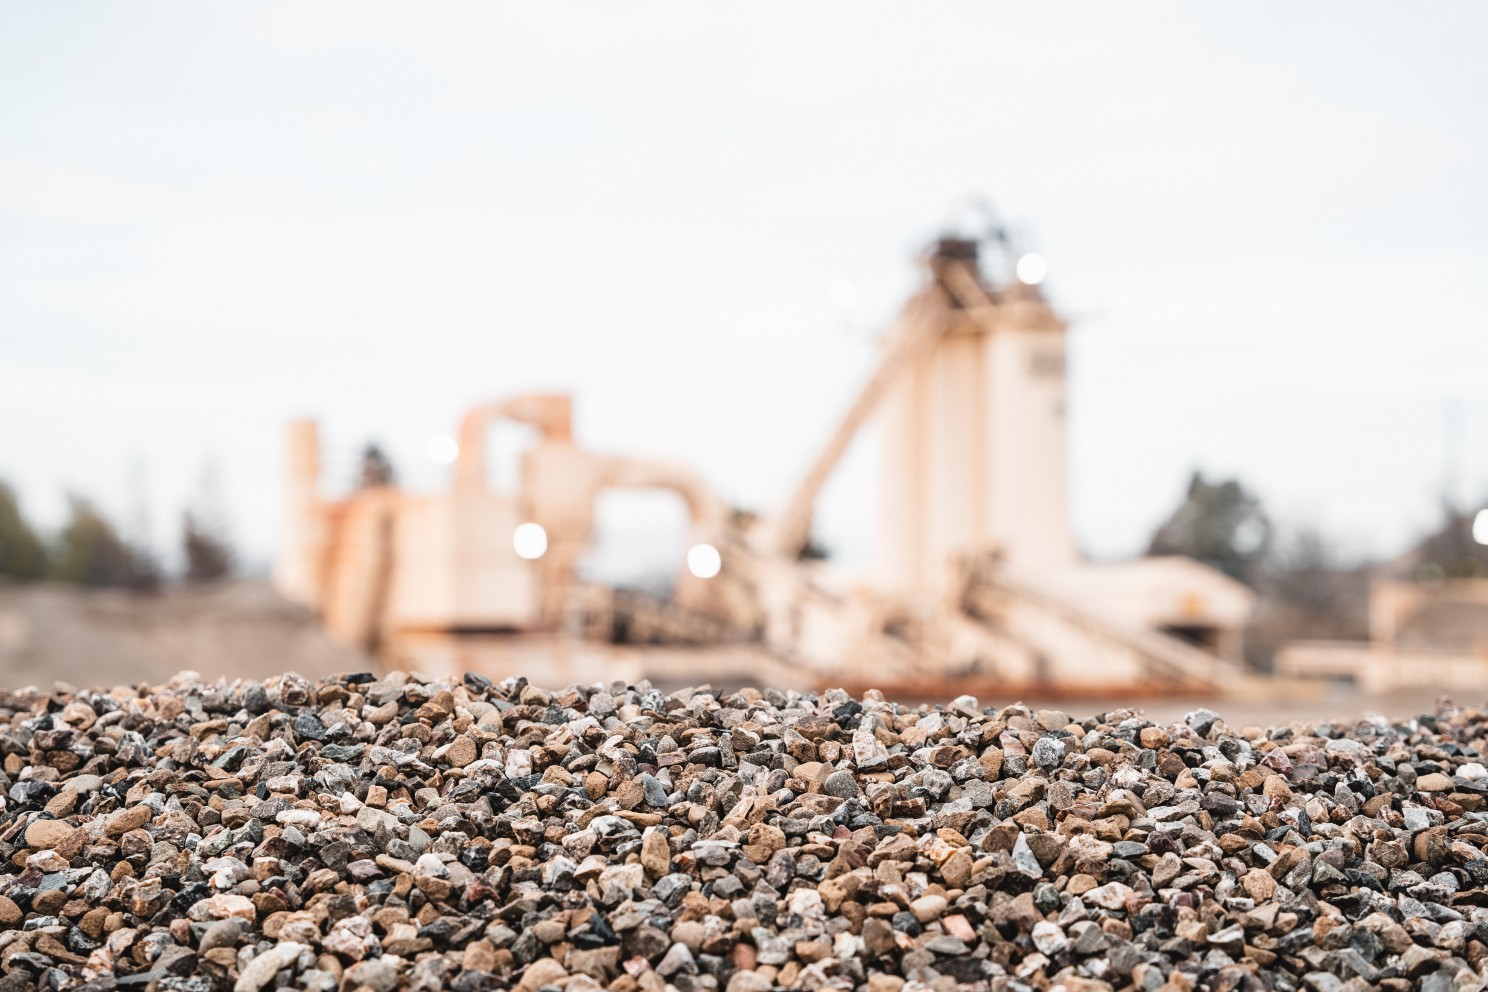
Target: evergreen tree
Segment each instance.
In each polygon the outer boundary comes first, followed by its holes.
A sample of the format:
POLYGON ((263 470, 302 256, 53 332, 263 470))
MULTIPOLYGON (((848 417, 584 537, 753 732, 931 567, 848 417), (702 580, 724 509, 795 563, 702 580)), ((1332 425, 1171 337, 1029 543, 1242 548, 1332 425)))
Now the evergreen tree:
POLYGON ((45 546, 23 517, 15 492, 6 484, 0 481, 0 576, 26 581, 40 579, 46 575, 48 566, 45 546))
POLYGON ((356 484, 357 488, 369 488, 394 484, 396 480, 396 473, 391 460, 376 442, 367 444, 363 450, 358 469, 356 484))
POLYGON ((186 564, 184 579, 189 582, 209 581, 226 577, 231 574, 235 557, 232 549, 220 527, 215 527, 202 521, 195 512, 188 510, 183 514, 182 543, 186 564))
POLYGON ((191 507, 184 512, 182 519, 182 548, 185 561, 184 579, 188 582, 209 581, 227 577, 232 573, 236 558, 229 536, 218 473, 214 462, 208 461, 201 474, 198 493, 191 507))
POLYGON ((1196 470, 1190 481, 1185 500, 1154 534, 1147 553, 1152 555, 1175 554, 1186 555, 1210 565, 1240 581, 1253 584, 1255 568, 1267 551, 1271 535, 1271 525, 1256 497, 1248 492, 1235 480, 1210 483, 1196 470))
POLYGON ((51 577, 59 581, 98 587, 110 586, 143 589, 155 588, 159 581, 158 568, 149 556, 128 545, 92 502, 83 497, 71 496, 70 501, 70 518, 58 537, 52 558, 51 577))

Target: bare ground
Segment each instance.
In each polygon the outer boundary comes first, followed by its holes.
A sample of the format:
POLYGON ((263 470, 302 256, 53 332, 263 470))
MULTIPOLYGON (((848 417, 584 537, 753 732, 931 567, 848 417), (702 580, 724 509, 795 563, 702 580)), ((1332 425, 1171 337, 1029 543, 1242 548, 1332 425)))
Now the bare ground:
POLYGON ((364 654, 330 640, 311 613, 285 600, 265 582, 241 580, 147 593, 88 589, 52 584, 0 585, 0 687, 49 686, 58 681, 81 687, 163 683, 180 670, 192 670, 208 678, 262 678, 292 670, 313 679, 344 671, 375 670, 375 662, 364 654))
MULTIPOLYGON (((162 683, 181 670, 195 671, 207 678, 264 678, 291 670, 314 679, 345 671, 378 671, 382 666, 366 654, 333 641, 310 612, 282 598, 267 582, 242 580, 142 594, 46 584, 20 586, 0 583, 0 688, 62 683, 85 687, 162 683)), ((465 639, 397 660, 396 667, 447 673, 472 670, 497 678, 519 673, 543 687, 647 677, 665 691, 706 682, 719 689, 768 685, 783 689, 813 689, 804 673, 761 654, 736 649, 628 649, 535 637, 497 640, 465 639)), ((1374 712, 1395 719, 1435 712, 1439 697, 1431 691, 1408 691, 1381 697, 1366 695, 1349 683, 1278 681, 1254 678, 1224 696, 1087 699, 983 698, 980 704, 1000 707, 1017 701, 1081 716, 1135 708, 1155 722, 1170 723, 1201 707, 1217 712, 1233 727, 1358 718, 1374 712)), ((1483 692, 1455 703, 1477 705, 1488 697, 1488 685, 1483 692)), ((949 699, 917 699, 902 701, 946 704, 949 699)))

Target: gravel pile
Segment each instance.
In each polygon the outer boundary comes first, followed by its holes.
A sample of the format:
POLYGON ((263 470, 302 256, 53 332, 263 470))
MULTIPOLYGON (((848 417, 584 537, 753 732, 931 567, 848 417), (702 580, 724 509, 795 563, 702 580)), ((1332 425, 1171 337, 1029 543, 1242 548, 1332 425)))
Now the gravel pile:
POLYGON ((1488 714, 1451 708, 1412 722, 1232 730, 1206 710, 1163 728, 1124 710, 1078 721, 1061 712, 982 708, 968 696, 941 708, 903 708, 874 697, 690 690, 665 695, 644 684, 545 691, 524 682, 434 682, 399 675, 216 684, 181 679, 156 690, 0 694, 4 806, 0 832, 0 989, 371 989, 763 990, 773 988, 1163 990, 1480 990, 1488 951, 1488 773, 1481 756, 1488 714))

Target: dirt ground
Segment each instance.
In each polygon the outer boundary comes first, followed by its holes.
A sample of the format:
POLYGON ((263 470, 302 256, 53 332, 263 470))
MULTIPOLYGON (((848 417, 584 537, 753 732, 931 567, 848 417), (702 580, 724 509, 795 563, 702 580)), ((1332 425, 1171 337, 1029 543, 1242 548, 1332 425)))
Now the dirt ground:
POLYGON ((49 686, 58 681, 79 687, 160 684, 182 669, 196 671, 209 678, 261 678, 291 670, 312 678, 345 671, 376 669, 372 658, 330 640, 311 613, 285 600, 265 582, 231 581, 145 594, 111 590, 88 590, 55 584, 0 585, 0 687, 49 686))
MULTIPOLYGON (((180 670, 193 670, 208 678, 262 678, 292 670, 313 679, 340 671, 381 671, 379 661, 330 639, 310 612, 287 601, 263 581, 233 581, 143 595, 54 585, 0 585, 0 687, 49 686, 58 681, 80 687, 163 683, 180 670)), ((722 691, 760 682, 788 689, 813 688, 801 670, 747 649, 630 649, 525 638, 439 640, 401 660, 397 666, 444 675, 471 669, 497 678, 520 673, 539 685, 557 689, 575 682, 649 679, 665 691, 705 682, 722 691)), ((1128 699, 980 698, 981 705, 1000 706, 1019 701, 1080 716, 1139 707, 1149 719, 1168 724, 1201 707, 1216 711, 1233 727, 1357 719, 1372 713, 1403 719, 1437 710, 1438 694, 1428 691, 1404 692, 1385 697, 1368 696, 1346 682, 1276 682, 1252 678, 1223 696, 1128 699)), ((1471 699, 1459 695, 1454 702, 1481 706, 1488 697, 1487 686, 1471 699)), ((947 702, 939 698, 905 702, 947 702)))

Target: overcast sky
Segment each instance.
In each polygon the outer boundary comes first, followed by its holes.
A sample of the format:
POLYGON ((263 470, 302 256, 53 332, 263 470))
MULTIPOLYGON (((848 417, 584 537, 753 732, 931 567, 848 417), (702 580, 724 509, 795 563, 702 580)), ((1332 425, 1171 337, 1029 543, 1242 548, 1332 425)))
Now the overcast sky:
MULTIPOLYGON (((1394 552, 1430 524, 1449 467, 1465 500, 1488 496, 1488 13, 1482 4, 1027 5, 810 3, 723 5, 45 4, 0 3, 0 468, 36 519, 55 526, 69 490, 92 494, 122 518, 147 499, 158 545, 174 543, 178 512, 215 461, 236 535, 257 561, 272 555, 281 521, 285 424, 295 415, 321 418, 339 481, 362 440, 381 439, 412 486, 435 486, 444 474, 422 451, 470 403, 539 388, 575 392, 578 437, 590 448, 685 458, 736 502, 766 509, 784 496, 871 365, 875 339, 917 280, 913 257, 969 194, 987 197, 1050 262, 1049 295, 1073 320, 1070 365, 1074 523, 1083 546, 1102 556, 1137 551, 1197 467, 1242 479, 1284 523, 1318 523, 1357 551, 1394 552), (857 306, 837 312, 827 290, 839 278, 858 287, 857 306)), ((861 559, 872 514, 873 443, 859 445, 828 492, 818 520, 827 543, 861 559)))

